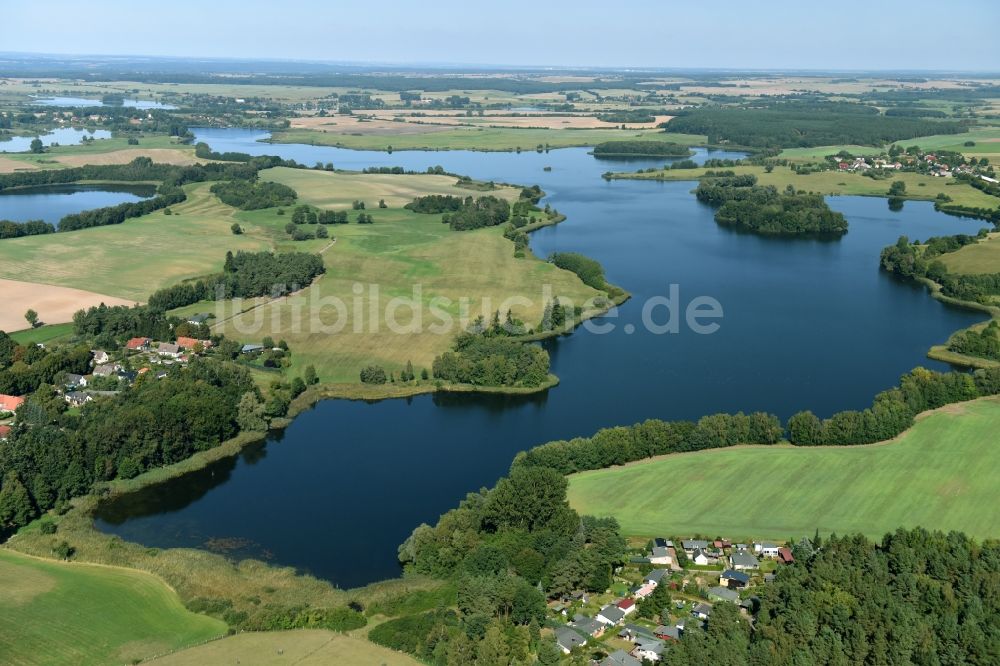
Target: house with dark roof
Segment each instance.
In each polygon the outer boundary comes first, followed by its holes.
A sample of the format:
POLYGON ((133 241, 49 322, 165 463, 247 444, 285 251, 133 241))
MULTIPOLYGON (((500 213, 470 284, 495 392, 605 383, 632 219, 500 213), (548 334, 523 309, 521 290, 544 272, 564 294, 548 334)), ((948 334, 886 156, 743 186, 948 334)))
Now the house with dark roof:
POLYGON ((593 637, 598 638, 605 632, 606 626, 604 623, 600 622, 593 618, 582 614, 577 614, 569 624, 582 634, 593 637))
POLYGON ((65 386, 74 388, 87 386, 87 379, 82 375, 71 373, 65 373, 64 383, 65 386))
POLYGON ((651 564, 665 565, 672 566, 674 563, 676 555, 672 547, 662 546, 664 547, 654 546, 648 559, 651 564))
POLYGON ((569 654, 572 649, 586 645, 587 641, 584 637, 571 628, 566 626, 562 626, 555 629, 556 642, 564 654, 569 654))
POLYGON ((634 657, 643 661, 659 661, 664 653, 666 647, 663 641, 655 638, 641 638, 636 641, 636 644, 630 654, 634 657))
POLYGON ((720 582, 723 586, 735 589, 746 587, 749 583, 750 579, 750 575, 744 572, 730 569, 723 572, 720 577, 720 582))
POLYGON ((642 662, 628 654, 623 650, 620 649, 613 652, 600 662, 599 661, 600 666, 642 666, 642 662))
POLYGON ((664 569, 655 569, 647 573, 643 581, 647 583, 660 584, 664 576, 670 573, 664 569))
POLYGON ((692 539, 688 540, 682 540, 682 547, 689 557, 693 556, 695 550, 708 548, 709 544, 707 540, 701 540, 692 539))
POLYGON ((704 549, 696 548, 691 555, 690 558, 693 563, 697 565, 707 565, 712 563, 715 558, 711 557, 704 549))
POLYGON ((738 551, 730 555, 730 564, 731 568, 738 571, 755 570, 759 568, 759 560, 752 554, 746 551, 738 551))
POLYGON ((669 627, 671 626, 659 625, 653 632, 656 637, 662 640, 670 640, 675 641, 680 640, 681 635, 681 631, 677 626, 669 627))
POLYGON ((626 614, 623 610, 616 605, 608 605, 601 609, 596 618, 599 622, 612 626, 616 625, 622 621, 626 614))
POLYGON ((710 616, 712 611, 712 607, 710 604, 702 602, 697 604, 692 610, 692 615, 701 620, 707 620, 710 616))

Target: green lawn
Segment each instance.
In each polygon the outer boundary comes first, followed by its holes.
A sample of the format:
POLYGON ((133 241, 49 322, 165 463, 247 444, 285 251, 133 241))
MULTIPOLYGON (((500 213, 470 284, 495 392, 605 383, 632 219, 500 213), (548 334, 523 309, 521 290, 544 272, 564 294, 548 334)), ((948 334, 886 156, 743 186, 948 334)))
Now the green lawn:
POLYGON ((67 337, 73 332, 73 323, 63 323, 42 326, 32 329, 26 329, 10 333, 11 337, 19 344, 24 345, 28 344, 47 343, 59 339, 67 337))
MULTIPOLYGON (((581 283, 575 275, 533 257, 515 259, 513 244, 503 237, 500 227, 458 233, 441 223, 441 216, 411 213, 401 207, 419 194, 435 193, 465 196, 476 193, 455 186, 455 178, 446 176, 331 173, 280 168, 263 172, 261 176, 296 188, 301 200, 327 209, 350 210, 353 199, 363 199, 375 221, 373 225, 357 225, 350 211, 351 224, 327 226, 332 238, 292 243, 283 229, 291 216, 278 216, 273 209, 238 214, 239 219, 260 234, 270 234, 271 241, 282 250, 322 251, 327 272, 301 293, 225 321, 227 312, 247 309, 246 304, 222 303, 218 330, 239 340, 258 340, 267 335, 287 341, 293 350, 293 376, 311 363, 325 382, 357 382, 360 368, 373 363, 397 374, 409 359, 417 369, 429 368, 435 356, 451 347, 458 325, 436 333, 430 326, 440 321, 429 308, 435 296, 452 300, 439 308, 457 321, 461 318, 460 299, 469 299, 468 320, 483 312, 487 316, 512 296, 529 298, 531 304, 509 304, 515 315, 534 326, 540 321, 544 305, 542 287, 549 284, 553 293, 579 304, 599 293, 581 283), (412 298, 416 286, 419 290, 420 332, 402 333, 391 331, 382 315, 393 298, 412 298), (347 307, 341 314, 330 302, 338 298, 347 307), (377 209, 377 200, 385 198, 388 208, 377 209), (370 308, 375 302, 379 316, 372 318, 370 308), (354 293, 355 285, 361 285, 362 294, 354 293)), ((414 322, 411 308, 405 306, 398 310, 397 322, 404 326, 414 322)), ((517 197, 518 189, 506 188, 492 193, 511 198, 517 197)))
POLYGON ((990 235, 988 239, 975 244, 965 246, 956 251, 942 255, 940 259, 948 268, 950 272, 969 274, 996 273, 1000 272, 1000 234, 995 233, 990 235))
POLYGON ((992 509, 997 503, 997 477, 1000 461, 997 433, 1000 429, 1000 400, 995 398, 951 406, 921 418, 915 426, 891 443, 860 447, 747 447, 673 455, 628 466, 580 473, 570 477, 569 496, 571 505, 581 513, 617 517, 625 534, 646 536, 696 533, 740 538, 790 538, 820 532, 859 532, 875 538, 900 526, 963 531, 977 537, 1000 537, 1000 513, 992 509))
POLYGON ((153 575, 125 569, 39 560, 5 550, 0 550, 0 664, 123 664, 147 658, 223 635, 227 628, 224 622, 187 611, 173 591, 153 575))
POLYGON ((684 145, 702 145, 708 140, 704 135, 666 134, 660 130, 580 129, 544 129, 456 127, 452 129, 414 134, 396 134, 360 135, 345 133, 322 132, 306 129, 291 130, 274 133, 273 137, 276 142, 327 145, 358 149, 383 150, 390 146, 395 150, 418 149, 440 150, 451 149, 495 151, 515 150, 519 148, 525 151, 534 150, 538 144, 548 144, 551 148, 594 145, 601 142, 613 140, 658 140, 674 142, 684 145))

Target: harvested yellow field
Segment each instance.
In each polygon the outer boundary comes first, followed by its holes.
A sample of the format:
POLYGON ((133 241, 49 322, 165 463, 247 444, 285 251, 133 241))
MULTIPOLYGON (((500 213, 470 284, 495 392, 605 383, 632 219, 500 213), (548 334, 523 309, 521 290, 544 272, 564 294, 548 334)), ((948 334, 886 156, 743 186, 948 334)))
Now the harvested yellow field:
POLYGON ((37 168, 35 165, 11 158, 10 157, 0 156, 0 173, 12 173, 21 170, 33 170, 37 168))
POLYGON ((139 157, 147 157, 158 163, 164 163, 183 166, 187 166, 199 162, 192 149, 160 148, 134 148, 94 154, 66 155, 60 155, 54 159, 61 164, 72 167, 88 165, 103 165, 126 164, 139 157))
POLYGON ((133 301, 79 289, 5 279, 0 279, 0 330, 11 332, 27 328, 27 322, 23 316, 28 309, 34 309, 43 323, 50 324, 70 322, 75 311, 104 303, 110 305, 134 305, 133 301))

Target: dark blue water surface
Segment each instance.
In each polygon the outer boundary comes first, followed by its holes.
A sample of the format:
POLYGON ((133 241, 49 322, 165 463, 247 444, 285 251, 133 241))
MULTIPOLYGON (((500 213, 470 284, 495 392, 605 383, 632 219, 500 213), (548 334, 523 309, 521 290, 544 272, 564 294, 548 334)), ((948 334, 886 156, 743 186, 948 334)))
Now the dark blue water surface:
MULTIPOLYGON (((921 290, 878 272, 879 251, 905 233, 912 238, 978 230, 983 224, 936 213, 930 203, 907 202, 901 212, 891 212, 882 198, 833 197, 829 203, 848 217, 851 232, 837 241, 762 238, 719 228, 710 209, 695 200, 690 182, 605 181, 599 176, 608 169, 659 166, 664 160, 639 160, 621 166, 595 160, 586 149, 564 149, 548 153, 398 152, 391 154, 309 146, 254 143, 263 133, 241 130, 199 130, 197 135, 215 150, 276 154, 308 164, 320 161, 346 169, 397 165, 420 171, 433 164, 480 179, 541 185, 549 203, 568 216, 567 222, 532 234, 532 248, 541 257, 553 251, 578 251, 600 260, 610 281, 630 291, 634 298, 600 323, 614 323, 615 331, 601 336, 585 330, 546 343, 560 386, 532 397, 433 395, 378 402, 326 400, 298 417, 282 435, 206 470, 148 490, 101 509, 99 528, 154 546, 205 546, 224 538, 232 556, 267 557, 349 587, 397 575, 396 548, 419 522, 432 522, 471 491, 493 484, 508 468, 515 452, 549 440, 590 434, 599 428, 651 418, 692 418, 719 411, 766 410, 784 417, 807 407, 821 415, 863 406, 915 365, 946 368, 925 358, 926 349, 982 316, 942 305, 921 290), (655 335, 642 327, 642 308, 650 297, 668 295, 671 284, 678 285, 681 309, 697 296, 711 296, 722 305, 724 316, 715 335, 698 335, 682 326, 679 334, 655 335)), ((735 156, 699 150, 695 160, 735 156)), ((653 318, 662 324, 667 312, 660 307, 653 318)))
POLYGON ((89 185, 65 184, 21 188, 0 192, 0 220, 10 220, 16 222, 24 222, 30 220, 42 220, 55 224, 65 215, 78 213, 87 210, 117 205, 123 203, 139 201, 155 195, 155 187, 150 185, 89 185))

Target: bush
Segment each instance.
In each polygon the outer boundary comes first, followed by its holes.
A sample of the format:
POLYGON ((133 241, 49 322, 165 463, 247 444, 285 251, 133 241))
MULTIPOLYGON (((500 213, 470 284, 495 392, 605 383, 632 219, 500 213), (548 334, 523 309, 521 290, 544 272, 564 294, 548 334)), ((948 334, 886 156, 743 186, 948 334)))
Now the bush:
POLYGON ((385 371, 383 368, 376 366, 367 366, 360 371, 360 382, 367 384, 385 384, 387 381, 387 376, 385 371))

